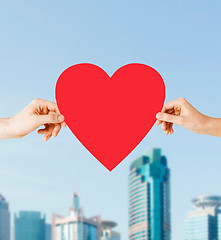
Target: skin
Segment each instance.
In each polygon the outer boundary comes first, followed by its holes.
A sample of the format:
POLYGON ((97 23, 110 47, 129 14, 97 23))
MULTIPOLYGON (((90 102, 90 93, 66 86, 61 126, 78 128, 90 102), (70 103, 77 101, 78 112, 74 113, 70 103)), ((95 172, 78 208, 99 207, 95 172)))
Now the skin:
POLYGON ((67 125, 64 121, 64 116, 60 114, 56 103, 41 99, 35 99, 28 105, 24 109, 14 116, 10 118, 4 118, 0 119, 0 139, 19 138, 23 137, 40 127, 44 125, 44 128, 38 130, 38 134, 44 135, 44 139, 45 141, 49 140, 52 136, 56 137, 60 131, 61 127, 65 127, 67 125))
POLYGON ((166 135, 174 133, 173 124, 176 124, 188 129, 195 133, 199 134, 203 134, 221 137, 221 118, 213 118, 208 116, 201 113, 197 110, 184 98, 179 98, 179 99, 166 103, 163 107, 162 111, 156 114, 157 121, 156 124, 161 125, 162 129, 166 135))

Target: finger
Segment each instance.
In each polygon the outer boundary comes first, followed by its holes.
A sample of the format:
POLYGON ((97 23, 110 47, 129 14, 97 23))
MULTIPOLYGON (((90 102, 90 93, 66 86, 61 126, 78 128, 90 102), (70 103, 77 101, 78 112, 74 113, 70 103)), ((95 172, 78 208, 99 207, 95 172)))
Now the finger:
POLYGON ((49 123, 60 123, 64 122, 64 117, 63 115, 59 115, 56 113, 51 112, 47 115, 39 115, 37 116, 38 118, 39 125, 41 125, 49 123))
POLYGON ((167 122, 166 125, 166 131, 167 129, 169 133, 170 127, 170 123, 167 122))
POLYGON ((164 122, 164 131, 169 130, 169 123, 168 122, 164 122))
POLYGON ((170 134, 171 124, 172 123, 167 123, 167 129, 170 134))
MULTIPOLYGON (((59 115, 61 115, 60 110, 59 112, 58 106, 55 110, 55 112, 59 115)), ((61 123, 62 127, 66 127, 66 123, 64 122, 61 123)))
POLYGON ((180 107, 181 107, 181 101, 180 103, 179 99, 175 99, 177 100, 174 100, 164 104, 163 108, 161 112, 165 113, 166 112, 175 108, 180 107))
POLYGON ((41 134, 46 134, 47 130, 45 129, 39 129, 37 132, 37 133, 43 135, 41 134))
POLYGON ((169 134, 169 130, 165 130, 164 132, 166 136, 167 135, 169 134))
POLYGON ((54 110, 56 113, 60 115, 61 114, 58 108, 58 105, 54 110))
POLYGON ((64 122, 61 123, 62 127, 66 127, 68 125, 64 122))
POLYGON ((157 119, 165 122, 169 122, 174 123, 180 125, 182 125, 182 117, 173 115, 171 114, 164 113, 160 112, 162 113, 158 113, 156 116, 157 119))
POLYGON ((47 141, 51 138, 52 135, 44 135, 44 140, 47 141))
POLYGON ((167 113, 172 114, 174 113, 174 109, 171 109, 167 111, 167 113))
POLYGON ((36 107, 41 106, 46 107, 51 111, 55 111, 57 107, 57 104, 53 102, 46 100, 38 98, 36 98, 36 99, 32 101, 32 104, 36 107))
POLYGON ((34 107, 38 110, 35 112, 39 115, 45 115, 49 113, 49 110, 46 106, 40 105, 38 107, 34 107))
MULTIPOLYGON (((54 112, 58 114, 58 115, 62 115, 60 112, 59 107, 58 109, 58 105, 54 110, 54 112)), ((64 122, 61 123, 63 127, 66 127, 66 123, 64 122)))
MULTIPOLYGON (((170 114, 174 114, 174 109, 171 109, 166 112, 166 113, 170 114)), ((158 125, 162 123, 162 121, 158 120, 156 121, 156 125, 158 125)), ((160 112, 156 113, 158 114, 162 113, 160 112)), ((156 114, 156 116, 157 116, 157 115, 156 114)))
POLYGON ((173 126, 170 122, 170 126, 169 133, 172 135, 174 131, 173 130, 173 126))
POLYGON ((156 125, 160 125, 162 122, 163 121, 157 120, 156 123, 156 125))
POLYGON ((170 134, 172 135, 174 133, 174 129, 172 128, 171 127, 170 134))
POLYGON ((171 133, 172 125, 172 123, 169 123, 169 133, 171 133))
POLYGON ((39 129, 38 132, 38 134, 43 135, 43 134, 50 135, 51 133, 52 132, 46 129, 39 129))
MULTIPOLYGON (((161 120, 157 120, 156 123, 156 125, 159 125, 163 122, 161 120)), ((172 110, 170 111, 166 112, 172 114, 174 113, 174 110, 172 110)))
POLYGON ((173 130, 172 132, 173 128, 173 124, 172 123, 168 124, 170 125, 169 128, 169 133, 172 134, 173 130))
POLYGON ((49 128, 49 124, 45 124, 44 126, 46 127, 42 129, 40 129, 36 132, 39 134, 45 134, 47 132, 49 128))
POLYGON ((167 128, 166 127, 166 122, 162 122, 161 127, 164 132, 167 128))
POLYGON ((45 141, 48 141, 52 135, 52 132, 54 128, 54 124, 50 124, 48 129, 47 132, 46 132, 44 137, 45 141))
POLYGON ((52 132, 52 134, 55 138, 57 136, 61 129, 61 124, 55 124, 54 128, 52 132))

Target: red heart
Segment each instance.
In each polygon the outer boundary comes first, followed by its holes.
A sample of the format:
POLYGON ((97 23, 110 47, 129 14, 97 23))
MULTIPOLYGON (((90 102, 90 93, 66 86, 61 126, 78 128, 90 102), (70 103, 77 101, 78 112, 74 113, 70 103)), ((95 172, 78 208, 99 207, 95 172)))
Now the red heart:
POLYGON ((60 112, 65 116, 65 121, 73 133, 92 155, 99 160, 110 172, 136 147, 150 130, 156 121, 156 113, 161 111, 165 97, 165 88, 163 80, 159 73, 149 66, 142 64, 135 63, 126 65, 117 70, 110 78, 105 71, 96 65, 88 64, 78 64, 70 67, 61 74, 56 85, 56 98, 60 112))

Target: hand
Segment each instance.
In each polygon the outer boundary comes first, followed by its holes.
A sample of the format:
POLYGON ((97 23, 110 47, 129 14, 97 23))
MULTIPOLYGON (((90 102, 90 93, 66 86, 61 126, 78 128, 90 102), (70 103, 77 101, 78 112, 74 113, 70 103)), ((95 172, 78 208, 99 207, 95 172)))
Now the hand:
POLYGON ((163 107, 162 112, 156 114, 157 121, 157 125, 161 125, 162 129, 165 133, 166 135, 175 133, 174 132, 173 125, 174 123, 179 125, 190 130, 195 133, 202 134, 208 134, 215 135, 211 133, 211 124, 212 118, 209 117, 203 114, 198 111, 184 98, 179 98, 179 99, 166 103, 163 107))
POLYGON ((39 99, 35 99, 27 106, 15 116, 7 119, 2 119, 2 122, 5 123, 5 131, 0 131, 0 138, 20 138, 28 134, 43 125, 46 127, 38 130, 38 134, 43 134, 45 141, 49 140, 52 135, 55 137, 57 136, 62 126, 64 127, 67 125, 64 121, 64 116, 61 115, 58 109, 57 104, 46 100, 39 99))

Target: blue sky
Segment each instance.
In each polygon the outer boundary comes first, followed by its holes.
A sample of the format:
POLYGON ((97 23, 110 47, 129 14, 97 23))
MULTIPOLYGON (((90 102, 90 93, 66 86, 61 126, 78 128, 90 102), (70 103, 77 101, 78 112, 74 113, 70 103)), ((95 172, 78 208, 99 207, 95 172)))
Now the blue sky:
MULTIPOLYGON (((1 1, 0 18, 0 117, 12 116, 36 97, 53 100, 56 81, 63 70, 76 63, 87 62, 99 65, 110 75, 123 65, 133 62, 140 62, 154 67, 162 76, 166 85, 166 102, 182 96, 188 99, 198 110, 215 117, 221 117, 221 98, 220 94, 221 84, 221 46, 220 42, 221 36, 221 1, 188 0, 166 1, 115 1, 90 0, 80 1, 69 0, 65 1, 52 0, 46 1, 1 1)), ((46 142, 34 133, 20 140, 2 140, 0 146, 0 192, 7 197, 12 212, 23 210, 39 210, 46 213, 49 220, 52 212, 66 215, 71 202, 71 192, 79 191, 86 216, 101 214, 103 218, 118 221, 118 229, 122 234, 122 240, 127 240, 128 220, 127 210, 128 194, 128 176, 130 163, 149 147, 161 147, 163 154, 167 156, 171 172, 172 232, 173 240, 183 239, 184 220, 188 211, 192 209, 191 199, 195 196, 203 194, 221 194, 221 177, 220 173, 221 161, 220 153, 221 139, 213 137, 197 135, 176 126, 174 136, 164 136, 159 127, 155 126, 140 144, 111 174, 95 159, 84 148, 67 128, 62 131, 59 137, 46 142)))

